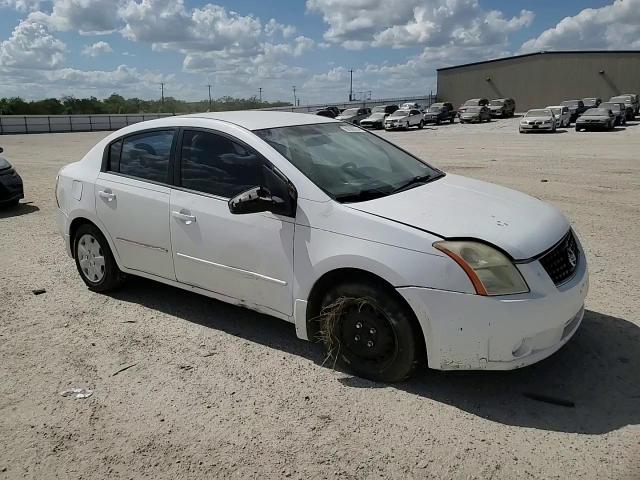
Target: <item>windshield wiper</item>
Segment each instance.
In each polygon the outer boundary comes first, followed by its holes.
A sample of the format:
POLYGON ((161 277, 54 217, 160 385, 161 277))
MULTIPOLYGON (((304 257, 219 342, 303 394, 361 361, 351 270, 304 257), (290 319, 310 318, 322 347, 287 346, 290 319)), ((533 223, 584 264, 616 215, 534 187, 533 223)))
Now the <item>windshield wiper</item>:
POLYGON ((378 189, 379 188, 368 188, 356 192, 339 195, 335 197, 336 201, 348 203, 351 202, 355 202, 371 200, 389 195, 391 192, 378 189))
POLYGON ((413 177, 413 178, 399 187, 395 189, 392 193, 397 193, 414 188, 421 185, 425 183, 433 178, 433 176, 429 174, 421 175, 413 177))

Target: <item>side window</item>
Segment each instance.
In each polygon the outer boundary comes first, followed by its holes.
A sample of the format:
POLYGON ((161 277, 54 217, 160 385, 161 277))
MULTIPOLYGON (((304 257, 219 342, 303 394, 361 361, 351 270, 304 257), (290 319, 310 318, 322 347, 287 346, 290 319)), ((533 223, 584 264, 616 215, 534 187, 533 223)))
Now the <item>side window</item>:
POLYGON ((119 172, 120 166, 120 161, 122 146, 122 140, 120 140, 110 145, 109 150, 109 157, 108 161, 107 170, 117 172, 119 172))
POLYGON ((158 131, 146 132, 130 136, 112 145, 109 169, 116 172, 141 179, 164 183, 168 183, 168 177, 169 163, 174 135, 174 130, 158 131), (117 152, 117 143, 122 145, 121 152, 118 157, 117 152))
POLYGON ((224 136, 209 132, 186 130, 183 135, 181 155, 181 186, 190 189, 223 197, 230 198, 251 188, 262 184, 262 163, 257 154, 238 143, 224 136))

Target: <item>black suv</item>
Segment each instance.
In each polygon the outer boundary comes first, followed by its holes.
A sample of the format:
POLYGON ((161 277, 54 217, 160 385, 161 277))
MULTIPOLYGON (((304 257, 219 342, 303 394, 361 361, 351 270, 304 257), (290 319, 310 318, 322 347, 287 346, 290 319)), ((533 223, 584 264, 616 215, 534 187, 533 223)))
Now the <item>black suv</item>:
POLYGON ((439 102, 431 104, 425 112, 423 116, 425 124, 430 123, 440 124, 442 122, 448 121, 453 124, 457 113, 452 104, 448 102, 439 102))

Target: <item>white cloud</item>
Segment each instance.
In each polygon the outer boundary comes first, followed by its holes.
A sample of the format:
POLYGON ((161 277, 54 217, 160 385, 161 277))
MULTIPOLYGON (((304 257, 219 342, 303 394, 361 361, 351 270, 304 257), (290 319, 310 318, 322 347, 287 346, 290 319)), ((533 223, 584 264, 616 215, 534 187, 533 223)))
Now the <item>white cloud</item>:
POLYGON ((546 50, 603 49, 640 49, 640 0, 616 0, 610 5, 595 9, 590 8, 580 11, 577 15, 564 18, 556 26, 545 31, 536 38, 531 39, 524 43, 521 48, 522 52, 546 50))
POLYGON ((95 57, 105 54, 114 52, 109 43, 103 41, 99 41, 91 45, 86 45, 82 50, 82 54, 86 56, 95 57))
POLYGON ((476 0, 355 0, 348 2, 337 0, 307 0, 307 10, 320 12, 330 28, 323 34, 326 41, 339 44, 348 49, 361 49, 367 47, 386 47, 399 48, 411 46, 426 46, 431 47, 450 44, 455 44, 463 47, 467 45, 492 45, 498 43, 507 43, 507 34, 530 25, 534 17, 533 11, 522 10, 518 16, 508 19, 499 10, 484 11, 476 0))
POLYGON ((0 0, 0 8, 11 8, 20 11, 31 11, 39 9, 44 0, 0 0))
POLYGON ((52 29, 60 31, 77 31, 81 34, 86 35, 105 34, 113 32, 119 26, 118 10, 119 0, 54 0, 51 14, 38 11, 31 13, 29 18, 49 25, 52 29))
POLYGON ((274 36, 279 33, 285 38, 288 38, 294 35, 297 31, 296 27, 291 25, 284 25, 279 23, 274 19, 272 18, 265 24, 264 29, 266 36, 274 36))
POLYGON ((65 43, 51 35, 46 25, 29 20, 22 20, 14 30, 10 38, 0 43, 0 66, 6 69, 55 69, 62 65, 66 48, 65 43))

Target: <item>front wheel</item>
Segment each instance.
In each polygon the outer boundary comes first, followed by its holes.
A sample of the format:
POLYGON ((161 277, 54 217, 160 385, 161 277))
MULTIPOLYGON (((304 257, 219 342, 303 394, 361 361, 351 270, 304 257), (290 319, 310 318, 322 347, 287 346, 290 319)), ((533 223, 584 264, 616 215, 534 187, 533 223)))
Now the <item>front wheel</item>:
POLYGON ((74 238, 74 255, 78 271, 82 279, 89 289, 98 292, 104 292, 115 289, 123 283, 125 276, 119 269, 116 263, 107 241, 104 236, 98 228, 91 224, 84 224, 79 227, 74 238))
POLYGON ((423 129, 424 125, 424 121, 423 123, 422 119, 418 125, 418 128, 421 129, 423 129))
POLYGON ((394 293, 365 279, 344 282, 334 287, 324 295, 321 302, 320 329, 319 336, 325 347, 329 361, 339 364, 357 375, 370 380, 382 382, 394 382, 401 381, 409 377, 417 364, 422 344, 413 312, 394 293))

